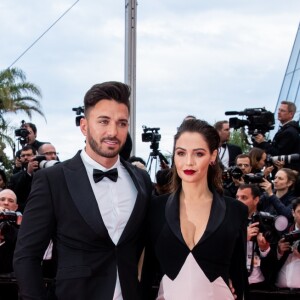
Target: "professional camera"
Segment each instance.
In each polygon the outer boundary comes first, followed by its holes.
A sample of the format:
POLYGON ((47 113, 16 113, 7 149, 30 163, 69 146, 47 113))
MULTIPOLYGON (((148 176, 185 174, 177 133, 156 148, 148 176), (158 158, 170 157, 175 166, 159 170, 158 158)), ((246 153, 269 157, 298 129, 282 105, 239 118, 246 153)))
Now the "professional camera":
POLYGON ((264 182, 264 173, 262 172, 258 172, 260 173, 256 173, 252 174, 254 173, 245 174, 243 177, 244 180, 246 184, 253 183, 251 184, 256 183, 260 183, 264 182))
POLYGON ((151 172, 151 167, 152 161, 158 157, 159 157, 161 164, 165 164, 168 165, 169 163, 165 156, 160 152, 159 147, 159 141, 161 140, 161 136, 162 135, 157 132, 161 129, 157 127, 155 128, 150 128, 144 125, 142 126, 143 130, 142 136, 142 142, 151 142, 150 147, 153 151, 150 152, 149 157, 147 161, 147 166, 148 172, 151 172))
POLYGON ((28 135, 29 135, 29 131, 25 128, 25 121, 23 120, 22 119, 20 128, 15 130, 15 136, 19 138, 18 139, 21 145, 24 146, 26 144, 28 135))
POLYGON ((39 164, 38 165, 39 168, 37 169, 41 169, 50 167, 60 162, 56 160, 46 160, 46 156, 44 155, 38 155, 32 160, 37 161, 38 161, 39 164))
POLYGON ((294 246, 295 245, 299 253, 300 251, 300 230, 295 230, 293 231, 282 235, 284 236, 282 236, 285 240, 285 242, 288 242, 291 243, 289 244, 294 246))
POLYGON ((230 128, 237 129, 247 126, 248 128, 248 134, 254 136, 260 133, 264 135, 264 134, 274 128, 275 121, 273 112, 268 111, 264 108, 247 108, 244 110, 239 112, 237 111, 229 111, 225 112, 225 115, 234 115, 247 116, 246 120, 236 118, 238 117, 229 118, 229 124, 230 128))
POLYGON ((84 119, 84 106, 81 106, 76 108, 71 108, 73 109, 71 110, 76 112, 76 116, 75 121, 76 126, 80 126, 80 121, 83 117, 84 119))
POLYGON ((144 133, 142 133, 142 142, 148 142, 155 143, 160 141, 161 139, 161 135, 157 132, 161 129, 159 128, 149 128, 144 125, 142 126, 144 133))
POLYGON ((51 167, 59 163, 59 161, 55 160, 42 160, 39 164, 39 169, 41 169, 51 167))
POLYGON ((274 216, 267 212, 257 212, 252 215, 251 223, 259 222, 259 232, 261 232, 265 238, 269 243, 273 244, 278 242, 280 238, 280 232, 284 231, 287 228, 288 224, 288 220, 285 216, 281 215, 277 216, 274 216))
POLYGON ((232 178, 237 179, 239 179, 243 177, 243 173, 241 169, 240 168, 236 166, 232 166, 222 172, 222 178, 223 182, 226 182, 231 181, 232 178))
POLYGON ((294 162, 299 162, 300 160, 300 154, 295 153, 295 154, 286 155, 272 156, 268 154, 265 161, 266 165, 269 166, 273 165, 275 162, 280 161, 284 161, 286 165, 294 162))
POLYGON ((36 161, 40 163, 41 161, 46 160, 46 156, 44 155, 36 155, 33 159, 33 161, 36 161))
POLYGON ((16 226, 19 226, 21 223, 22 219, 22 215, 20 212, 10 211, 1 211, 0 214, 0 229, 1 229, 7 224, 12 224, 16 226))

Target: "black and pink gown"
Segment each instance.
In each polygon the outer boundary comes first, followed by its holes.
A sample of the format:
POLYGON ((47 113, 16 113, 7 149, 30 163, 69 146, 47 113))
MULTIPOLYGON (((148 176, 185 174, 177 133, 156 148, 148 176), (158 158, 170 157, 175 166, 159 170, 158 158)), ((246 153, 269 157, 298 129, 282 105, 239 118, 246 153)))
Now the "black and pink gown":
POLYGON ((148 222, 148 229, 147 244, 142 279, 142 284, 144 288, 143 299, 172 300, 180 300, 184 299, 195 300, 233 300, 234 298, 229 288, 229 278, 232 282, 238 300, 242 300, 247 289, 248 279, 246 267, 246 245, 248 210, 246 206, 237 200, 228 197, 224 197, 214 192, 211 210, 206 230, 195 247, 191 251, 186 244, 181 233, 179 214, 179 191, 174 194, 164 195, 154 198, 151 205, 148 222), (156 284, 157 290, 155 298, 151 298, 149 288, 156 284))

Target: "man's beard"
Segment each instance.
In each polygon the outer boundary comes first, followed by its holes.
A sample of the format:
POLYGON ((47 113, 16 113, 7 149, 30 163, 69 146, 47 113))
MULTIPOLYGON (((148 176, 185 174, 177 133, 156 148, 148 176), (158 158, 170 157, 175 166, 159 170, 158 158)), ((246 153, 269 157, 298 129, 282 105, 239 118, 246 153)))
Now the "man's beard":
MULTIPOLYGON (((95 140, 90 136, 88 137, 87 135, 87 140, 92 150, 100 156, 107 158, 112 158, 117 156, 121 150, 124 145, 124 144, 119 147, 118 149, 110 150, 105 150, 98 144, 96 140, 95 140)), ((117 141, 119 146, 121 143, 118 139, 114 138, 112 139, 106 138, 104 138, 100 141, 107 140, 117 141)), ((107 147, 109 148, 109 146, 107 147)))

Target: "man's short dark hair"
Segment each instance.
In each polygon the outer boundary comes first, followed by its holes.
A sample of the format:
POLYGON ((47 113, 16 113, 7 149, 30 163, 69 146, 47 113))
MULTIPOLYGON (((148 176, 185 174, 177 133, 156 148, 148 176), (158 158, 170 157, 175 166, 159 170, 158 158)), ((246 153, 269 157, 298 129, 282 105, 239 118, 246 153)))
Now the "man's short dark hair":
POLYGON ((130 87, 126 84, 119 82, 113 81, 109 81, 111 82, 107 82, 96 84, 89 89, 85 95, 84 100, 84 107, 85 115, 89 112, 89 108, 93 107, 100 101, 105 99, 110 100, 114 100, 118 102, 126 105, 130 112, 130 104, 129 100, 130 94, 130 87))
POLYGON ((292 208, 294 212, 296 209, 300 204, 300 197, 295 198, 292 202, 292 208))
POLYGON ((25 126, 30 127, 35 135, 36 135, 37 131, 37 128, 35 124, 31 123, 26 123, 25 126))
POLYGON ((247 154, 240 154, 236 156, 235 160, 235 164, 237 164, 237 160, 240 158, 249 158, 250 164, 251 167, 252 165, 251 157, 247 154))
POLYGON ((146 162, 140 157, 135 156, 131 156, 127 161, 131 163, 134 162, 139 162, 145 166, 146 166, 146 162))
POLYGON ((261 193, 261 192, 258 186, 254 184, 241 184, 239 187, 240 190, 248 189, 248 187, 251 191, 251 195, 254 197, 252 198, 260 197, 261 193))
POLYGON ((31 145, 26 145, 19 151, 21 152, 25 151, 32 150, 33 154, 36 155, 37 154, 37 150, 31 145))
POLYGON ((214 128, 218 131, 219 131, 223 128, 223 124, 227 124, 230 123, 226 120, 221 120, 223 121, 219 121, 214 124, 214 128))
POLYGON ((295 103, 288 101, 281 101, 281 104, 289 106, 288 107, 288 111, 294 113, 295 113, 297 109, 295 103))

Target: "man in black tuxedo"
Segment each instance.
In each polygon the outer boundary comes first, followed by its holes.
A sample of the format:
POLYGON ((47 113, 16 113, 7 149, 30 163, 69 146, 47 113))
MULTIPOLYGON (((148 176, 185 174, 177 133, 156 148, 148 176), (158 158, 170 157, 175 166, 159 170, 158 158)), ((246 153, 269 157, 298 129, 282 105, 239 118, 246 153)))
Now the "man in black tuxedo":
POLYGON ((117 82, 107 82, 93 86, 86 94, 84 99, 85 117, 80 120, 80 128, 86 139, 86 147, 71 159, 46 169, 41 170, 34 175, 33 183, 18 238, 14 259, 14 267, 23 300, 32 299, 45 299, 41 266, 43 255, 51 238, 55 246, 57 255, 56 295, 59 300, 73 300, 77 299, 102 300, 122 299, 127 300, 139 299, 138 282, 138 264, 143 248, 143 231, 145 218, 152 189, 151 179, 146 171, 136 167, 120 158, 119 153, 125 142, 128 130, 130 89, 127 85, 117 82))
POLYGON ((230 131, 229 122, 225 120, 221 121, 217 121, 214 126, 217 131, 218 131, 220 138, 219 157, 222 163, 224 169, 228 169, 228 167, 233 166, 235 163, 235 159, 237 155, 242 154, 242 151, 240 147, 236 145, 228 143, 230 136, 230 131))

